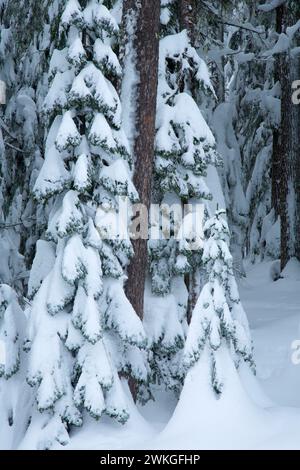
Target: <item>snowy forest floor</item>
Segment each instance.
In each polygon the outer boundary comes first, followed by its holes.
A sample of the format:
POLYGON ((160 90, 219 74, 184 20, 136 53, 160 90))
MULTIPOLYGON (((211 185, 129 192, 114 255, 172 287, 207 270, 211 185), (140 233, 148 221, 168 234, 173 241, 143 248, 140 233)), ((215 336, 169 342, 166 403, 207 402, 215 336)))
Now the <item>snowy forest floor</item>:
POLYGON ((292 361, 292 342, 300 339, 300 265, 296 260, 292 260, 283 274, 284 278, 274 282, 270 279, 270 262, 248 267, 247 278, 241 282, 240 289, 241 298, 251 326, 257 370, 257 376, 266 394, 278 405, 296 407, 300 407, 300 365, 296 366, 292 361))
POLYGON ((209 411, 205 415, 199 416, 199 429, 195 428, 195 423, 183 422, 182 434, 176 436, 177 425, 175 435, 171 432, 161 434, 171 417, 175 407, 175 401, 170 395, 162 394, 156 403, 151 402, 145 407, 140 409, 140 414, 133 410, 133 415, 129 422, 123 427, 105 420, 98 424, 91 421, 90 426, 76 432, 67 448, 84 449, 166 448, 185 449, 189 442, 191 448, 234 448, 249 448, 300 449, 300 365, 296 366, 292 361, 292 342, 300 338, 300 265, 295 261, 291 261, 284 273, 284 279, 273 282, 270 275, 271 262, 247 266, 247 278, 240 282, 240 291, 243 304, 248 316, 253 336, 258 383, 252 388, 258 402, 264 403, 263 408, 257 407, 254 413, 251 407, 244 412, 244 408, 239 408, 240 402, 245 403, 238 394, 223 403, 227 409, 224 416, 230 416, 231 409, 243 409, 241 414, 235 413, 233 425, 227 422, 220 426, 220 420, 210 424, 205 435, 201 435, 206 428, 205 420, 210 420, 209 411), (192 435, 183 437, 186 430, 192 435))

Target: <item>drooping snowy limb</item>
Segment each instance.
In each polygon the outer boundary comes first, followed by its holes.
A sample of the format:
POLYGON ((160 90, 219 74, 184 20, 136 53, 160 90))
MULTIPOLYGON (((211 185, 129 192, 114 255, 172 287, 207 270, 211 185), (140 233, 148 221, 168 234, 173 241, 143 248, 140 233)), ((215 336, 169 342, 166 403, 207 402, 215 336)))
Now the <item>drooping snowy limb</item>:
POLYGON ((44 112, 49 124, 44 163, 34 186, 34 196, 37 201, 48 204, 47 241, 39 240, 29 282, 30 294, 33 300, 29 323, 28 347, 30 360, 28 382, 33 387, 39 412, 45 415, 44 431, 39 447, 50 447, 55 440, 64 445, 68 442, 67 427, 84 424, 83 415, 85 409, 95 420, 106 414, 123 423, 129 418, 127 402, 119 375, 134 377, 138 384, 146 382, 148 373, 144 350, 147 344, 142 324, 124 293, 123 286, 126 268, 133 253, 128 232, 128 221, 120 223, 121 209, 130 212, 130 205, 139 198, 132 181, 132 158, 127 138, 122 126, 122 107, 114 84, 120 73, 120 65, 115 50, 119 32, 116 20, 107 7, 110 2, 95 0, 89 2, 68 0, 56 18, 59 50, 54 45, 50 68, 49 89, 44 101, 44 112))
POLYGON ((286 0, 269 0, 271 1, 264 3, 266 4, 258 5, 258 9, 265 12, 269 12, 281 6, 288 1, 286 0))
POLYGON ((220 395, 226 385, 226 379, 223 375, 220 355, 224 346, 229 352, 237 368, 241 361, 246 361, 253 367, 252 346, 248 322, 240 300, 238 290, 233 271, 232 258, 228 246, 230 234, 227 223, 223 217, 225 212, 221 210, 216 212, 215 216, 207 221, 204 228, 206 237, 203 254, 203 262, 208 272, 208 281, 203 288, 194 311, 188 333, 183 356, 183 366, 186 372, 197 363, 202 354, 208 354, 210 358, 210 375, 207 379, 210 383, 216 395, 220 395))

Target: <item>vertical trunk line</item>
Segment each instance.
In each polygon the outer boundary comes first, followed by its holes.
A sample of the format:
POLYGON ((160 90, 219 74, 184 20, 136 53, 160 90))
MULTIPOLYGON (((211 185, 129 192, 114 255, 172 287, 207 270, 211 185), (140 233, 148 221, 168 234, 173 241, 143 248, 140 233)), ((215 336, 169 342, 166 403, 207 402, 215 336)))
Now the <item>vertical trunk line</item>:
MULTIPOLYGON (((140 201, 149 211, 151 200, 152 178, 153 174, 154 158, 155 126, 158 73, 159 39, 160 17, 160 0, 141 0, 134 2, 130 0, 124 0, 124 14, 128 14, 130 8, 133 14, 137 14, 137 19, 134 43, 136 58, 136 67, 139 77, 136 100, 136 134, 134 144, 134 152, 135 168, 133 181, 140 197, 140 201)), ((147 264, 148 253, 147 246, 149 241, 141 239, 133 240, 134 257, 128 269, 128 280, 126 286, 126 293, 128 298, 139 317, 143 320, 144 308, 144 290, 146 279, 148 263, 147 264)))

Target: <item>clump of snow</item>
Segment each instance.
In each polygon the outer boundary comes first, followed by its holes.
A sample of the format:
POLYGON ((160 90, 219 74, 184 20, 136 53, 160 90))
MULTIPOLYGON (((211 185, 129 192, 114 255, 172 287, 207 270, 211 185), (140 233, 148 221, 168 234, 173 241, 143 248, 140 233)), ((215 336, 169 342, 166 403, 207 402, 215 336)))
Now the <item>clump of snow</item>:
POLYGON ((273 262, 270 269, 270 276, 273 281, 276 281, 281 278, 281 264, 280 260, 277 260, 273 262))
POLYGON ((300 263, 296 258, 292 258, 288 263, 284 270, 283 270, 282 274, 285 279, 289 279, 295 281, 300 281, 300 263))

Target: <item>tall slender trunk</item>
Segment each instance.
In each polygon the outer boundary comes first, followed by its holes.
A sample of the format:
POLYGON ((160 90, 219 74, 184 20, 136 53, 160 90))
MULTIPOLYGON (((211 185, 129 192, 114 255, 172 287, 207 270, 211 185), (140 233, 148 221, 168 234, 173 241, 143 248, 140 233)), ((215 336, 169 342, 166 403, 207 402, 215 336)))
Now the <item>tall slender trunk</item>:
MULTIPOLYGON (((134 51, 129 51, 133 58, 137 76, 135 85, 135 93, 133 106, 134 110, 135 130, 132 136, 132 144, 135 164, 134 183, 140 197, 140 202, 149 209, 151 201, 151 193, 154 159, 155 124, 157 91, 158 73, 159 45, 160 11, 160 0, 124 0, 123 13, 123 23, 129 30, 125 31, 125 37, 131 38, 134 51)), ((133 241, 135 254, 128 270, 128 279, 126 287, 126 294, 138 315, 142 320, 144 311, 144 290, 147 272, 147 240, 139 239, 133 241)), ((125 75, 124 80, 129 80, 133 71, 126 69, 126 57, 125 60, 125 75)))
MULTIPOLYGON (((281 266, 283 270, 291 257, 296 256, 300 261, 300 249, 299 234, 300 224, 299 220, 300 214, 300 188, 298 179, 300 174, 299 165, 299 128, 297 128, 297 122, 299 123, 299 108, 292 103, 292 83, 297 77, 296 62, 288 52, 281 56, 280 78, 281 84, 281 109, 280 146, 281 160, 280 171, 281 175, 280 182, 280 208, 281 230, 281 266)), ((283 31, 294 23, 295 19, 291 10, 287 5, 283 5, 281 19, 283 31)))
POLYGON ((195 44, 196 36, 196 27, 195 20, 196 16, 197 0, 179 0, 179 5, 180 25, 181 29, 187 29, 192 44, 195 44))
MULTIPOLYGON (((293 129, 294 135, 296 139, 296 147, 294 150, 294 171, 295 193, 295 206, 296 210, 295 219, 295 254, 296 258, 300 261, 300 105, 293 105, 293 115, 295 116, 293 129)), ((300 58, 298 55, 295 59, 293 72, 292 77, 293 80, 298 80, 300 76, 300 58)))
MULTIPOLYGON (((281 170, 281 141, 280 128, 276 128, 273 133, 272 165, 271 171, 272 181, 272 208, 274 208, 276 220, 280 213, 280 192, 281 170)), ((274 71, 274 79, 275 83, 280 83, 281 79, 282 56, 278 55, 275 56, 274 71)), ((283 6, 281 6, 276 9, 276 32, 281 35, 283 24, 282 25, 283 18, 283 6)))
MULTIPOLYGON (((225 89, 225 57, 222 55, 216 62, 217 71, 216 72, 217 78, 217 82, 215 87, 218 100, 218 104, 219 103, 225 102, 226 97, 225 94, 226 90, 225 89)), ((224 43, 225 27, 223 22, 219 22, 217 25, 217 38, 219 42, 225 46, 224 43)), ((221 1, 218 9, 220 18, 223 18, 224 12, 224 5, 221 1)))
MULTIPOLYGON (((191 44, 195 47, 196 37, 196 18, 197 4, 196 0, 179 0, 179 11, 180 27, 182 30, 186 29, 188 33, 191 44)), ((190 322, 192 317, 193 311, 195 307, 200 293, 200 289, 199 268, 195 266, 190 273, 185 276, 185 282, 188 292, 187 317, 188 324, 190 322)), ((195 89, 192 81, 191 86, 191 91, 195 99, 196 99, 195 89)))

